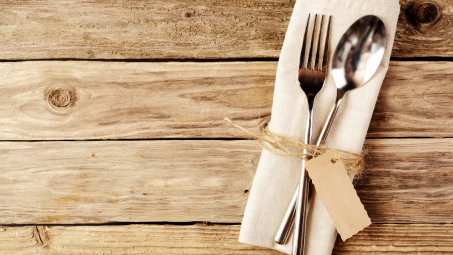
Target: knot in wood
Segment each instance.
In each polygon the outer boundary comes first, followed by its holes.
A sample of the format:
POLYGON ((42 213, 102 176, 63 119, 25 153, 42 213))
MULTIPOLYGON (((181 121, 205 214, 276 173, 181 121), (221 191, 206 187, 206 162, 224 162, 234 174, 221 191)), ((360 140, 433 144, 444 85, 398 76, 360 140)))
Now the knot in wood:
POLYGON ((435 21, 439 18, 440 14, 439 8, 435 4, 431 3, 423 3, 416 6, 414 16, 415 14, 415 19, 420 23, 424 24, 431 23, 435 21))
POLYGON ((71 102, 73 98, 73 93, 70 91, 65 89, 59 88, 61 89, 56 89, 51 91, 49 94, 49 103, 57 107, 64 107, 68 106, 71 102))

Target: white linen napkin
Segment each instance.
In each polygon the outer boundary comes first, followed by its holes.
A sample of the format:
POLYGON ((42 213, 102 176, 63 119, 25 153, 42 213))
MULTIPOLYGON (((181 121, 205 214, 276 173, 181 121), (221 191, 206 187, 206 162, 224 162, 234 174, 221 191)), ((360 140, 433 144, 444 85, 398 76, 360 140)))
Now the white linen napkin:
MULTIPOLYGON (((336 44, 348 27, 358 19, 366 15, 376 15, 385 23, 387 37, 387 44, 383 60, 375 75, 365 86, 350 92, 343 100, 325 145, 352 152, 361 152, 380 88, 387 71, 396 28, 397 21, 400 10, 398 0, 297 0, 286 35, 278 64, 274 94, 271 120, 269 124, 269 131, 303 142, 307 109, 306 97, 300 87, 297 79, 299 60, 305 26, 309 14, 317 14, 332 15, 330 42, 330 54, 332 54, 336 44)), ((290 254, 292 239, 285 245, 279 245, 274 242, 274 237, 297 186, 299 181, 301 170, 301 160, 291 157, 277 156, 263 150, 247 204, 240 232, 239 241, 243 243, 271 248, 290 254)), ((308 255, 331 255, 337 234, 335 227, 318 195, 314 194, 311 205, 307 229, 308 233, 307 246, 308 255)), ((314 104, 313 139, 316 141, 320 131, 335 100, 336 94, 336 88, 332 77, 328 76, 324 88, 318 95, 314 104)))

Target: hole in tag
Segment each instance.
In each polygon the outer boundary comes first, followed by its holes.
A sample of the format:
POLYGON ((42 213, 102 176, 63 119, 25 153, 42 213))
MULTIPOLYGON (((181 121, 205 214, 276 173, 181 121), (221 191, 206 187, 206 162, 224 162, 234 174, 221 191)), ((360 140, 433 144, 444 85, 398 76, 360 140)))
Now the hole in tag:
POLYGON ((338 161, 336 159, 332 158, 331 161, 332 164, 334 164, 338 161))

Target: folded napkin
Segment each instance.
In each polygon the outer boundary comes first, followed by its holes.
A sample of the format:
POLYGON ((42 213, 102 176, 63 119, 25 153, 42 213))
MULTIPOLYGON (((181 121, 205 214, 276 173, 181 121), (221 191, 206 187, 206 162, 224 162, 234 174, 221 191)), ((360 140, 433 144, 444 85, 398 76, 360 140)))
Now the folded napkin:
MULTIPOLYGON (((398 0, 297 0, 286 35, 278 64, 274 94, 271 120, 269 124, 269 131, 303 142, 307 109, 306 97, 300 87, 297 79, 299 59, 305 26, 309 13, 316 14, 332 15, 331 26, 330 51, 331 55, 336 44, 348 27, 358 19, 366 15, 376 15, 385 23, 387 37, 387 44, 383 60, 375 75, 365 86, 350 92, 343 100, 325 145, 352 152, 361 152, 380 88, 388 68, 400 8, 398 0)), ((301 159, 290 157, 278 156, 263 150, 247 204, 242 223, 239 241, 243 243, 271 248, 287 253, 291 251, 292 239, 285 245, 279 245, 274 242, 274 237, 297 186, 299 182, 301 170, 301 159)), ((307 229, 308 233, 307 246, 308 255, 331 255, 337 234, 335 227, 328 214, 320 198, 314 193, 311 200, 310 212, 307 229)), ((313 139, 316 141, 321 129, 336 98, 336 88, 332 77, 328 76, 324 88, 318 95, 314 104, 313 139)))

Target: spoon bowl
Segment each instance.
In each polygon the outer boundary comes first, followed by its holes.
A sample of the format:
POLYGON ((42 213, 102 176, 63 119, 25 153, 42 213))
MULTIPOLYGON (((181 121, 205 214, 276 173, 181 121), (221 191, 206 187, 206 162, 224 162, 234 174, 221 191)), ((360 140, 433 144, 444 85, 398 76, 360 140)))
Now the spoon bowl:
POLYGON ((331 60, 332 65, 331 73, 337 88, 337 96, 334 105, 320 134, 316 145, 319 146, 325 142, 328 134, 333 123, 337 112, 344 96, 350 91, 363 86, 373 77, 382 61, 384 55, 386 44, 386 35, 385 26, 382 20, 376 16, 372 15, 367 15, 354 22, 345 32, 338 42, 331 60))
POLYGON ((348 91, 358 88, 364 85, 370 80, 377 70, 382 60, 384 54, 386 43, 386 37, 385 26, 381 19, 373 15, 369 15, 361 18, 352 24, 343 35, 336 46, 332 59, 332 64, 331 73, 335 82, 338 92, 337 99, 341 99, 348 91))

